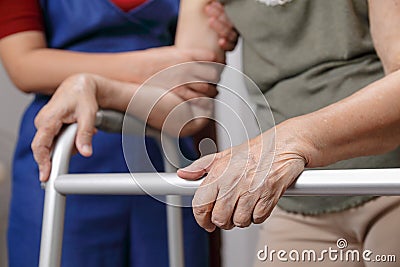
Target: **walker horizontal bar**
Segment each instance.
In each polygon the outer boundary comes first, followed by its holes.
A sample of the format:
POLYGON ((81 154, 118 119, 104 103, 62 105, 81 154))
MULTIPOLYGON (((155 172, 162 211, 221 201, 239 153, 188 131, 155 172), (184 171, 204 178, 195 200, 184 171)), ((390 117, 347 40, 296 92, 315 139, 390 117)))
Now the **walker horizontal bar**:
POLYGON ((188 181, 178 178, 176 174, 172 173, 136 173, 131 175, 128 173, 122 173, 118 174, 114 173, 112 174, 72 174, 62 175, 57 178, 55 183, 55 187, 58 192, 62 194, 84 194, 129 195, 143 195, 147 193, 157 195, 193 195, 202 181, 188 181))
MULTIPOLYGON (((193 195, 203 180, 193 181, 183 180, 173 173, 126 173, 124 174, 74 174, 60 175, 55 181, 55 187, 58 192, 62 194, 100 194, 123 195, 137 194, 168 195, 193 195)), ((346 170, 307 170, 303 172, 297 180, 285 193, 286 196, 311 195, 400 195, 400 169, 348 169, 346 170)))

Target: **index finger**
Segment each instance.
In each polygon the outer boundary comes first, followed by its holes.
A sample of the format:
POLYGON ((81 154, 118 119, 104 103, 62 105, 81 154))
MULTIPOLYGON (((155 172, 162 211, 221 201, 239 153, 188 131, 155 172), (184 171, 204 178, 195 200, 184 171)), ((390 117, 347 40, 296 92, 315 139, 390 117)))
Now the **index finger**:
POLYGON ((59 132, 62 126, 61 121, 57 122, 57 121, 50 122, 45 126, 39 126, 39 127, 32 142, 31 147, 35 161, 37 162, 39 169, 39 177, 40 181, 44 182, 49 178, 51 165, 50 159, 50 155, 53 144, 54 138, 59 132))
POLYGON ((214 231, 216 227, 212 222, 212 213, 214 206, 216 200, 218 195, 218 189, 215 182, 213 184, 212 180, 206 177, 205 179, 197 190, 195 194, 192 202, 193 208, 193 213, 196 220, 199 225, 207 231, 210 232, 214 231))

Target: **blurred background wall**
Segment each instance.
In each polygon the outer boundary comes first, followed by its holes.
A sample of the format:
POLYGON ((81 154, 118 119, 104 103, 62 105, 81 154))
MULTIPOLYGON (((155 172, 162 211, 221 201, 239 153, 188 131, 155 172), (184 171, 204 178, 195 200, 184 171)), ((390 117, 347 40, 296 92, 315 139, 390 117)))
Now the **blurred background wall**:
POLYGON ((11 161, 18 130, 20 118, 28 102, 30 101, 30 97, 18 91, 12 84, 8 78, 1 64, 0 65, 0 266, 7 266, 6 255, 6 234, 8 209, 10 194, 10 175, 11 161))

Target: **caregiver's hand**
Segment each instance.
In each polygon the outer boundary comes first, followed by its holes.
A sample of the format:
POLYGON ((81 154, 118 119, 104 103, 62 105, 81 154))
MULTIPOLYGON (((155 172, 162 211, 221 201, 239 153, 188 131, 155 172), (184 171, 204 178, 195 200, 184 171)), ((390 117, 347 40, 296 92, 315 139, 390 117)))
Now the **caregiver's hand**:
POLYGON ((305 152, 310 150, 310 143, 301 137, 294 124, 286 122, 276 126, 276 135, 274 129, 268 131, 246 143, 221 152, 203 157, 187 167, 178 171, 179 177, 187 179, 198 179, 207 174, 202 184, 195 194, 193 201, 193 209, 194 215, 199 225, 208 231, 212 231, 217 227, 224 229, 230 229, 234 227, 246 227, 252 223, 262 223, 269 215, 286 189, 291 185, 303 170, 307 162, 305 152))
POLYGON ((38 164, 40 173, 39 177, 41 181, 46 181, 49 177, 51 165, 50 159, 50 155, 55 138, 60 131, 63 125, 78 122, 78 130, 75 143, 78 150, 83 156, 89 156, 92 154, 91 139, 95 132, 95 115, 98 109, 97 90, 97 86, 95 81, 91 75, 74 75, 64 81, 56 91, 47 105, 44 106, 35 118, 35 124, 37 131, 31 146, 35 160, 38 164))
POLYGON ((218 34, 218 45, 225 51, 232 51, 236 46, 238 39, 239 35, 232 22, 230 21, 225 12, 224 7, 222 4, 216 1, 212 1, 205 6, 205 12, 209 19, 209 24, 212 29, 218 34))
MULTIPOLYGON (((192 46, 184 48, 173 45, 171 46, 159 47, 138 51, 130 52, 130 56, 122 55, 127 58, 126 65, 127 66, 126 71, 133 77, 142 77, 142 80, 137 80, 134 82, 142 83, 150 77, 160 71, 172 66, 187 62, 198 61, 209 61, 214 62, 218 61, 215 53, 206 49, 193 48, 192 46), (141 62, 139 69, 136 63, 141 62)), ((209 27, 217 34, 219 47, 224 51, 232 51, 235 47, 237 43, 239 35, 232 23, 225 13, 223 5, 216 1, 213 1, 205 6, 205 13, 209 19, 209 27)))

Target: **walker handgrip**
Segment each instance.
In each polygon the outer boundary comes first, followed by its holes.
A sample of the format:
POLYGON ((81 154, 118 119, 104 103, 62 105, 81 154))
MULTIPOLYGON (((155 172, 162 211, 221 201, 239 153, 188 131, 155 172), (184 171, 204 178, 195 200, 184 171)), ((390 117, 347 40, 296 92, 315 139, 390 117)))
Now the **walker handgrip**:
POLYGON ((123 122, 124 118, 124 114, 116 111, 108 110, 99 110, 96 114, 96 119, 95 126, 101 130, 108 132, 116 132, 118 133, 122 132, 123 122))
POLYGON ((96 119, 95 124, 96 128, 106 132, 117 133, 122 133, 123 130, 125 134, 131 134, 141 136, 147 135, 145 136, 160 137, 160 132, 148 126, 145 126, 144 122, 140 120, 135 117, 128 115, 126 115, 120 112, 111 110, 99 110, 96 114, 96 119))

